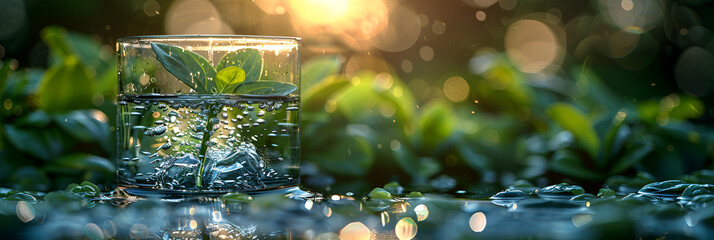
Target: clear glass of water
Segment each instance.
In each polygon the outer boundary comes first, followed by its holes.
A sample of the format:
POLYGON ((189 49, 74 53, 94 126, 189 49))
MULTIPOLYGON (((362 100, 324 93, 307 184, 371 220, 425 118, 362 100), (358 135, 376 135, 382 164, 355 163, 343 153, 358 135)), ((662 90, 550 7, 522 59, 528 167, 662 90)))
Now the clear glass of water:
POLYGON ((248 192, 297 187, 300 161, 299 110, 300 95, 299 38, 283 37, 218 35, 186 35, 182 36, 147 36, 120 38, 117 42, 118 70, 117 122, 118 186, 131 194, 148 195, 218 194, 228 192, 248 192))

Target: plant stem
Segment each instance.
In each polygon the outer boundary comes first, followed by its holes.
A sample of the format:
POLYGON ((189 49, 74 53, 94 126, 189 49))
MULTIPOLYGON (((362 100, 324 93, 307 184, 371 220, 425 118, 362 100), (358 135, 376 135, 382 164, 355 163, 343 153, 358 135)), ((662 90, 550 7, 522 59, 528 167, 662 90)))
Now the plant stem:
POLYGON ((199 152, 199 156, 201 159, 199 171, 198 175, 196 179, 196 185, 199 187, 203 187, 203 174, 207 156, 206 154, 208 145, 207 144, 211 137, 213 132, 213 126, 215 125, 211 120, 216 117, 217 117, 217 113, 213 113, 213 105, 208 105, 208 112, 204 132, 201 143, 201 147, 199 152))

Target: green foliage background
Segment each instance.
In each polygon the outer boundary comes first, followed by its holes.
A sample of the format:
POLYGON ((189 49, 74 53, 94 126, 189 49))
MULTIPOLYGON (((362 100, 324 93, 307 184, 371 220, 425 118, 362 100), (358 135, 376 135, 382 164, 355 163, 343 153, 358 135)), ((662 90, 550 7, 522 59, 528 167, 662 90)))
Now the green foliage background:
MULTIPOLYGON (((678 89, 675 81, 673 59, 700 42, 668 38, 665 26, 659 26, 649 36, 659 43, 654 61, 634 56, 626 61, 651 63, 639 71, 624 70, 619 63, 596 54, 584 59, 572 57, 573 47, 569 47, 561 70, 553 75, 551 81, 538 81, 541 76, 521 73, 500 50, 472 57, 447 51, 428 69, 414 72, 436 86, 450 76, 462 76, 471 90, 466 102, 452 103, 439 96, 424 96, 404 79, 415 77, 389 68, 385 70, 368 67, 347 71, 345 60, 360 53, 304 54, 302 66, 302 183, 306 188, 324 191, 365 193, 370 189, 390 181, 398 181, 411 188, 433 191, 467 190, 475 193, 508 185, 517 179, 527 179, 539 185, 564 181, 575 182, 595 188, 605 182, 613 186, 677 178, 692 182, 708 182, 714 156, 714 139, 712 93, 695 96, 678 89), (469 68, 468 59, 481 56, 491 59, 486 67, 475 72, 469 68), (655 88, 649 83, 656 83, 663 87, 655 88)), ((103 17, 91 12, 91 18, 102 19, 125 32, 118 36, 100 33, 103 26, 81 26, 78 19, 70 18, 61 23, 77 31, 68 31, 38 14, 50 8, 27 0, 28 21, 25 31, 1 42, 6 50, 0 73, 1 110, 0 186, 19 190, 46 191, 65 188, 69 183, 89 180, 108 190, 114 182, 116 62, 111 44, 117 37, 161 32, 155 21, 136 15, 131 21, 147 22, 147 28, 138 30, 131 24, 122 24, 111 15, 103 17), (40 37, 35 48, 18 43, 17 39, 31 40, 40 37)), ((702 27, 713 27, 709 8, 699 8, 703 1, 679 1, 680 7, 689 8, 702 27)), ((101 12, 115 3, 55 6, 69 15, 89 8, 101 12)), ((524 3, 510 18, 541 10, 537 3, 524 3)), ((137 0, 116 7, 118 13, 136 13, 137 0)), ((586 9, 575 13, 586 16, 592 8, 586 1, 572 1, 586 9)), ((503 32, 495 31, 489 34, 492 43, 502 41, 503 32)), ((549 5, 566 8, 571 1, 552 1, 549 5)), ((618 31, 606 27, 602 19, 594 19, 602 31, 618 31)), ((401 56, 384 53, 384 58, 397 63, 401 56)), ((435 40, 432 45, 449 46, 447 40, 435 40)), ((663 16, 670 16, 673 8, 666 8, 663 16)), ((459 41, 469 41, 473 36, 464 35, 459 41)), ((585 31, 580 38, 594 33, 585 31)), ((456 29, 465 27, 454 23, 456 29)))

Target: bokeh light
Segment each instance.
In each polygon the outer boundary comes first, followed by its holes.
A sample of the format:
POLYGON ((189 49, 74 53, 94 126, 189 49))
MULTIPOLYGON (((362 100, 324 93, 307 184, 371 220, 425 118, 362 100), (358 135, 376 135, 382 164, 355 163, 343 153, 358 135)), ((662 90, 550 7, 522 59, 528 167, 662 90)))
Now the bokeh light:
POLYGON ((571 220, 574 226, 578 228, 580 228, 589 224, 593 220, 592 215, 588 214, 577 214, 573 216, 571 220))
POLYGON ((392 5, 389 14, 389 23, 384 30, 375 35, 373 38, 370 38, 370 42, 377 48, 387 52, 397 52, 405 50, 409 48, 415 44, 421 32, 421 27, 419 23, 419 19, 415 13, 411 9, 398 5, 392 5))
POLYGON ((371 232, 369 228, 360 222, 353 222, 348 224, 340 230, 339 238, 343 240, 369 240, 371 232))
POLYGON ((485 228, 487 224, 487 220, 485 214, 481 212, 476 212, 470 217, 469 222, 469 226, 473 232, 482 232, 485 228))
POLYGON ((18 201, 16 205, 16 212, 18 219, 19 219, 23 222, 28 222, 32 221, 35 217, 35 211, 34 206, 33 206, 29 203, 25 201, 18 201))
POLYGON ((204 0, 179 0, 171 5, 168 11, 165 22, 165 29, 168 34, 232 34, 233 30, 226 23, 222 21, 219 13, 210 1, 204 0))
POLYGON ((487 8, 497 3, 500 0, 461 0, 465 3, 473 7, 482 8, 487 8))
POLYGON ((418 230, 417 225, 412 218, 408 217, 404 217, 398 221, 395 227, 395 232, 398 239, 403 240, 408 240, 414 238, 416 235, 418 230))
POLYGON ((597 2, 602 18, 608 23, 622 29, 630 27, 633 27, 647 31, 655 27, 662 20, 664 7, 660 1, 642 0, 598 0, 597 2))
POLYGON ((459 102, 463 102, 468 97, 469 91, 469 86, 465 79, 459 76, 454 76, 446 79, 443 85, 443 90, 444 94, 448 100, 458 103, 459 102))
POLYGON ((422 204, 420 204, 414 207, 414 211, 417 216, 417 221, 422 221, 427 219, 429 215, 429 211, 426 205, 422 204))
MULTIPOLYGON (((540 21, 532 19, 524 19, 511 24, 508 28, 505 37, 505 46, 507 55, 512 62, 523 72, 528 73, 552 72, 559 67, 564 55, 564 38, 559 37, 559 33, 548 25, 540 21)), ((546 14, 546 17, 553 17, 552 15, 546 14)))
POLYGON ((698 96, 703 96, 709 94, 714 86, 714 56, 708 51, 700 47, 691 47, 683 52, 679 57, 674 68, 676 80, 679 87, 683 90, 691 94, 698 96))

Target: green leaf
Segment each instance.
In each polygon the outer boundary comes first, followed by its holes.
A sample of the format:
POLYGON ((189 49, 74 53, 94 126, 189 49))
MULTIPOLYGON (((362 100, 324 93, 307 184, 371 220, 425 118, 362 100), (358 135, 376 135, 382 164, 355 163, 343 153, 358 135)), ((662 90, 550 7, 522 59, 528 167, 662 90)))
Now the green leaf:
POLYGON ((376 199, 385 200, 392 199, 392 197, 391 193, 384 189, 377 187, 376 186, 367 196, 371 199, 376 199))
POLYGON ((5 83, 12 71, 10 67, 11 60, 6 60, 4 61, 0 61, 0 94, 4 94, 5 90, 5 83))
POLYGON ((96 110, 81 110, 79 111, 73 111, 67 114, 59 114, 52 117, 55 123, 66 133, 70 136, 80 141, 87 142, 98 142, 104 149, 108 151, 112 148, 109 140, 110 134, 109 125, 98 120, 92 117, 92 111, 98 111, 96 110))
POLYGON ((39 94, 40 94, 40 107, 48 113, 55 112, 67 112, 73 110, 93 107, 92 101, 94 93, 94 82, 87 74, 85 67, 73 56, 69 56, 60 64, 54 66, 47 70, 43 76, 39 94))
POLYGON ((413 191, 414 192, 410 192, 407 196, 407 198, 424 198, 423 194, 421 192, 413 191))
POLYGON ((350 135, 337 138, 331 142, 332 147, 313 155, 308 158, 321 168, 320 169, 336 175, 353 176, 359 176, 367 174, 375 161, 373 146, 366 138, 358 135, 350 135))
POLYGON ((59 125, 61 129, 71 136, 81 141, 100 141, 108 137, 110 133, 108 125, 99 121, 91 116, 92 112, 90 111, 74 111, 67 114, 54 115, 53 118, 55 122, 59 125))
POLYGON ((249 195, 244 193, 240 193, 234 192, 236 193, 228 193, 221 196, 220 197, 221 200, 227 203, 248 203, 252 201, 253 200, 252 196, 249 195))
POLYGON ((50 26, 42 29, 41 34, 43 41, 48 47, 50 49, 51 53, 60 58, 68 57, 72 55, 72 51, 64 40, 67 34, 66 30, 60 27, 56 26, 50 26))
POLYGON ((612 175, 620 173, 626 170, 636 163, 640 161, 651 152, 655 149, 652 143, 640 143, 633 146, 626 150, 626 152, 623 157, 618 160, 617 161, 609 173, 612 175))
POLYGON ((566 130, 570 131, 581 145, 590 154, 591 158, 596 156, 600 147, 600 141, 590 121, 581 111, 571 104, 563 103, 556 103, 548 109, 546 111, 549 116, 557 123, 566 130))
POLYGON ((478 149, 471 145, 464 142, 460 142, 456 144, 456 148, 461 157, 467 165, 478 172, 483 172, 492 168, 490 159, 486 156, 485 156, 478 152, 478 149))
POLYGON ((109 93, 115 89, 117 81, 116 66, 117 61, 114 56, 114 52, 107 47, 103 47, 101 42, 94 39, 87 35, 66 31, 64 28, 56 26, 48 26, 42 30, 41 35, 43 40, 48 46, 50 50, 50 59, 56 62, 60 61, 68 56, 76 56, 83 64, 89 70, 90 76, 96 83, 97 88, 100 92, 109 93))
POLYGON ((67 148, 67 142, 61 135, 58 130, 53 129, 21 128, 8 124, 4 125, 10 143, 18 150, 29 155, 45 160, 50 160, 56 157, 67 148))
POLYGON ((455 121, 453 113, 449 103, 438 101, 430 104, 425 108, 420 120, 419 128, 421 135, 421 146, 425 148, 426 151, 431 151, 435 150, 446 143, 449 138, 455 133, 455 121))
POLYGON ((217 89, 214 81, 216 77, 216 71, 206 59, 197 54, 179 47, 156 43, 151 43, 153 49, 159 61, 164 67, 169 72, 200 94, 210 94, 217 89))
POLYGON ((249 95, 272 96, 286 96, 295 91, 298 87, 295 85, 289 83, 274 81, 259 81, 257 82, 245 82, 239 87, 234 90, 234 94, 249 95))
POLYGON ((83 153, 75 153, 73 154, 65 155, 47 165, 46 168, 48 171, 61 172, 65 170, 78 170, 95 171, 100 172, 104 174, 110 174, 114 173, 115 169, 115 165, 108 160, 104 158, 94 155, 83 153))
POLYGON ((311 90, 313 86, 315 86, 329 76, 333 75, 338 74, 342 66, 343 61, 341 57, 337 55, 326 55, 312 58, 303 64, 301 71, 301 85, 305 88, 303 89, 311 90))
POLYGON ((232 67, 227 67, 220 70, 217 74, 217 79, 216 84, 218 88, 218 93, 232 93, 235 88, 244 82, 246 75, 245 71, 239 67, 231 66, 232 67))
POLYGON ((581 178, 583 179, 598 180, 602 178, 600 174, 584 166, 581 159, 577 155, 570 151, 565 149, 557 151, 553 157, 553 161, 550 167, 555 171, 569 176, 581 178))
POLYGON ((393 152, 394 158, 398 164, 402 169, 413 177, 428 178, 439 172, 441 169, 441 164, 431 157, 421 157, 416 155, 409 149, 405 146, 403 146, 393 152))
POLYGON ((220 71, 225 68, 232 66, 239 67, 245 71, 245 82, 255 82, 260 80, 263 67, 263 59, 257 49, 241 49, 236 51, 230 52, 223 56, 223 57, 218 63, 216 67, 216 71, 220 71))
POLYGON ((326 102, 335 94, 339 91, 350 85, 350 82, 344 79, 345 78, 334 78, 328 81, 323 81, 316 85, 304 91, 301 102, 302 109, 308 112, 315 112, 323 108, 326 102))

